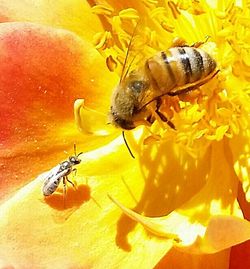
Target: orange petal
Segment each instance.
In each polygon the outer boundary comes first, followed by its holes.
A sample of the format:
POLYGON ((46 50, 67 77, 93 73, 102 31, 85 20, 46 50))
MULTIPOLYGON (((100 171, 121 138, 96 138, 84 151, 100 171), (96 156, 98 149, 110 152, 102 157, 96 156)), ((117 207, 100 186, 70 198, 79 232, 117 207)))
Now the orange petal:
MULTIPOLYGON (((79 97, 84 97, 87 103, 92 107, 105 112, 109 102, 109 98, 115 79, 106 72, 105 63, 102 58, 91 45, 70 32, 27 23, 1 23, 0 28, 0 44, 1 52, 0 59, 1 63, 0 70, 2 76, 0 76, 1 102, 0 106, 1 112, 0 120, 1 152, 1 165, 4 169, 0 179, 1 188, 5 188, 3 194, 10 188, 12 183, 20 186, 26 180, 44 170, 65 156, 63 150, 72 150, 74 141, 78 144, 84 140, 74 125, 73 107, 75 99, 79 97), (57 156, 52 154, 55 150, 62 151, 57 156)), ((88 140, 81 149, 87 150, 96 146, 88 140)))
POLYGON ((249 221, 232 216, 215 216, 210 219, 207 227, 205 235, 203 239, 205 248, 202 250, 206 253, 213 253, 218 252, 226 248, 229 248, 234 245, 241 243, 250 239, 250 223, 249 221))
POLYGON ((250 268, 250 242, 249 240, 241 244, 235 246, 231 248, 230 259, 230 264, 229 268, 232 269, 241 269, 250 268))
MULTIPOLYGON (((231 249, 230 258, 230 269, 239 269, 250 268, 250 241, 246 241, 246 242, 240 244, 232 247, 231 249)), ((243 190, 241 185, 239 185, 238 194, 238 200, 245 219, 250 220, 250 205, 247 201, 243 190)))
POLYGON ((11 22, 18 21, 33 22, 55 27, 69 30, 74 32, 81 36, 86 40, 91 41, 95 33, 102 30, 101 22, 100 24, 97 16, 92 14, 91 10, 87 1, 75 0, 54 1, 52 2, 48 0, 30 1, 8 0, 2 0, 0 6, 0 22, 11 22))
POLYGON ((229 258, 230 254, 230 249, 222 251, 218 253, 212 254, 204 254, 196 255, 188 253, 185 253, 176 249, 177 248, 172 248, 164 257, 154 268, 155 269, 161 269, 168 268, 169 264, 170 266, 171 264, 172 268, 185 269, 198 269, 202 268, 211 269, 228 269, 229 258))

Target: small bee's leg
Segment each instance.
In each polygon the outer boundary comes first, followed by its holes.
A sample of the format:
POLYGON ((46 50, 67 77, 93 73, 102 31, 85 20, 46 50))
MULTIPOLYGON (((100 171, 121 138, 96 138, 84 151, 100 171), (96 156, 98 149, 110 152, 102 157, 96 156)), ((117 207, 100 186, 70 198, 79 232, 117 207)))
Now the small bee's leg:
POLYGON ((77 173, 77 169, 75 168, 71 170, 73 171, 71 172, 74 172, 73 179, 74 183, 68 179, 66 180, 76 189, 75 185, 76 186, 77 185, 75 179, 77 173))
POLYGON ((76 176, 77 170, 75 167, 72 171, 73 173, 74 171, 74 178, 76 176))
POLYGON ((74 189, 76 189, 75 184, 67 178, 67 181, 71 184, 74 189))
POLYGON ((75 184, 71 181, 68 179, 67 180, 74 188, 75 186, 75 184))
POLYGON ((162 99, 160 98, 159 98, 155 101, 157 101, 156 105, 156 109, 155 111, 162 121, 167 123, 172 129, 176 130, 175 126, 164 114, 159 111, 160 107, 162 103, 162 99))
POLYGON ((66 176, 64 177, 63 178, 63 201, 64 209, 66 204, 65 202, 66 194, 66 186, 67 188, 66 183, 68 180, 67 176, 66 176))

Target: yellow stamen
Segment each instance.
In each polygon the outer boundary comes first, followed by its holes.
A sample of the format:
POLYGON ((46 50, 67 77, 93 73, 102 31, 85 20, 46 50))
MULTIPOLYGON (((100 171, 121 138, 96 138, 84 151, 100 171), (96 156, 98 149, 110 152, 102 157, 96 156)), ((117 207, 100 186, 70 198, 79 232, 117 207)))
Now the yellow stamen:
POLYGON ((113 14, 114 10, 111 6, 101 4, 97 4, 99 5, 96 5, 92 7, 92 11, 94 14, 101 15, 111 16, 113 14))

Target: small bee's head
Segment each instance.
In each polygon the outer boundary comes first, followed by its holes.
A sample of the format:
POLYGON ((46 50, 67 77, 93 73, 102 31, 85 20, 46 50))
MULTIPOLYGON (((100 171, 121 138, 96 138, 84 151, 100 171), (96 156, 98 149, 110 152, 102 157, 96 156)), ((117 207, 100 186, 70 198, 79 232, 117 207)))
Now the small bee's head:
POLYGON ((111 121, 114 125, 123 129, 130 130, 136 127, 135 124, 135 118, 139 119, 138 118, 138 114, 140 114, 140 107, 142 106, 142 102, 146 92, 149 88, 149 83, 147 79, 138 72, 138 73, 134 71, 129 74, 129 76, 122 81, 117 87, 114 91, 112 96, 110 116, 111 121))
POLYGON ((75 156, 71 156, 69 157, 69 161, 72 165, 76 165, 81 163, 81 159, 77 156, 79 156, 79 154, 75 156))

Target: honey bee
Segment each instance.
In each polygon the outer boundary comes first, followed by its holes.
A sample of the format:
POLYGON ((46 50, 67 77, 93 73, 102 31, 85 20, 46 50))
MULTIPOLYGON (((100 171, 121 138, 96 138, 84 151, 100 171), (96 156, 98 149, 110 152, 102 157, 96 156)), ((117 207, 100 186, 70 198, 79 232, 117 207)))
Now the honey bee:
POLYGON ((49 196, 53 194, 55 192, 59 185, 62 179, 63 179, 64 191, 64 196, 66 193, 66 182, 69 182, 74 188, 74 183, 68 179, 68 175, 72 173, 72 172, 77 170, 76 169, 72 167, 81 163, 81 158, 80 160, 79 157, 83 152, 78 153, 80 154, 76 154, 76 146, 74 143, 74 156, 71 156, 66 160, 60 163, 49 171, 46 176, 44 180, 44 184, 42 190, 44 196, 49 196))
POLYGON ((161 105, 162 97, 167 96, 176 96, 187 93, 206 83, 217 74, 219 70, 216 70, 216 61, 206 52, 198 47, 185 45, 170 48, 166 51, 161 51, 152 57, 147 59, 144 65, 130 72, 121 79, 119 84, 113 93, 111 101, 110 116, 110 120, 115 126, 126 130, 130 130, 143 123, 152 124, 154 117, 152 117, 152 110, 148 109, 148 105, 155 101, 156 103, 155 113, 159 116, 162 121, 167 122, 173 129, 174 126, 163 113, 159 111, 161 105))

